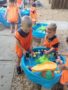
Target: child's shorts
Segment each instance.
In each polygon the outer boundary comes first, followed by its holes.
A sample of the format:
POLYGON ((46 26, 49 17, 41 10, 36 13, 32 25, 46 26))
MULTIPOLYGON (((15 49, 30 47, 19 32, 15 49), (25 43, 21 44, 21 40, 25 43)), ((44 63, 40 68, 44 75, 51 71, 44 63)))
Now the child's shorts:
POLYGON ((13 22, 11 22, 10 25, 14 26, 18 24, 19 23, 13 22))
POLYGON ((6 21, 12 25, 15 25, 19 23, 17 22, 9 22, 8 20, 6 21))

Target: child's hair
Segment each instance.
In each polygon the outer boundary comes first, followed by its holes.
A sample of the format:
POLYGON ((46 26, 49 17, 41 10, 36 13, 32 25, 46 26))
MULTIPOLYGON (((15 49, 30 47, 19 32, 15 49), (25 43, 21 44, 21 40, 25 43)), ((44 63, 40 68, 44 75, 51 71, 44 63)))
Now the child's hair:
POLYGON ((67 36, 66 41, 68 44, 68 38, 67 36))
POLYGON ((34 2, 38 0, 33 0, 34 2))
POLYGON ((23 26, 24 22, 25 23, 29 26, 27 27, 32 27, 32 21, 30 17, 28 16, 23 16, 21 20, 23 26))
POLYGON ((10 3, 13 3, 17 1, 18 0, 9 0, 10 3))
POLYGON ((49 24, 47 28, 49 28, 51 30, 56 31, 57 27, 58 26, 54 23, 50 23, 52 24, 49 24))

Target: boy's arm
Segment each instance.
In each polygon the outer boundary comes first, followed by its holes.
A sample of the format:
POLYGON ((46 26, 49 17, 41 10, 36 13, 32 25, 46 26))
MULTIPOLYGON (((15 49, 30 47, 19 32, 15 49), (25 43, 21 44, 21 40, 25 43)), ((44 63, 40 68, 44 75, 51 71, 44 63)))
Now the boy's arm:
POLYGON ((51 53, 54 49, 53 47, 48 50, 45 50, 45 54, 47 54, 51 53))
POLYGON ((68 70, 68 66, 65 66, 65 64, 61 64, 63 65, 59 65, 58 68, 61 70, 68 70))
POLYGON ((26 50, 23 48, 22 47, 19 41, 17 40, 16 39, 16 43, 22 50, 24 55, 25 53, 26 55, 26 50))
POLYGON ((63 52, 61 53, 63 56, 67 56, 68 58, 68 52, 63 52))
POLYGON ((66 66, 65 69, 68 70, 68 66, 66 66))
POLYGON ((48 52, 49 53, 51 53, 54 49, 54 47, 53 47, 49 49, 48 52))
POLYGON ((49 54, 50 53, 59 47, 59 42, 55 43, 46 53, 49 54))
POLYGON ((43 46, 44 46, 44 43, 45 39, 41 39, 41 41, 40 45, 43 46))
POLYGON ((33 46, 32 47, 33 40, 32 38, 30 49, 29 47, 30 51, 31 52, 32 52, 33 46))

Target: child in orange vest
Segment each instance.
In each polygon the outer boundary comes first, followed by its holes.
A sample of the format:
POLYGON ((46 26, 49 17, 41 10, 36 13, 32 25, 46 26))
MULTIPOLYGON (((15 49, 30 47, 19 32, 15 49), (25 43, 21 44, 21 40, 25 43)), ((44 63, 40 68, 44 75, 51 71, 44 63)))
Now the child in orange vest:
MULTIPOLYGON (((62 74, 60 81, 61 84, 64 85, 64 90, 67 90, 68 88, 68 52, 66 53, 62 52, 64 53, 61 54, 67 57, 66 62, 66 64, 63 64, 58 67, 61 68, 62 71, 63 69, 62 74)), ((66 42, 68 43, 68 36, 66 42)))
POLYGON ((28 50, 31 50, 32 36, 32 22, 29 16, 24 16, 22 19, 22 26, 20 30, 16 31, 15 35, 16 39, 16 53, 18 58, 17 61, 17 73, 20 74, 21 74, 21 72, 20 61, 23 55, 27 53, 28 50))
POLYGON ((32 20, 32 21, 34 25, 37 21, 37 16, 36 5, 37 4, 33 3, 30 10, 30 16, 32 20))
MULTIPOLYGON (((59 39, 57 38, 56 33, 57 25, 53 23, 52 23, 50 24, 49 24, 46 30, 46 36, 43 42, 43 45, 50 50, 45 50, 45 54, 48 54, 54 51, 56 56, 56 53, 57 55, 59 43, 59 39)), ((63 62, 59 59, 58 54, 56 57, 56 60, 57 58, 56 62, 61 63, 63 62)))
POLYGON ((19 10, 17 6, 16 0, 9 0, 9 3, 7 8, 7 12, 6 13, 8 22, 10 22, 10 28, 12 33, 15 32, 13 31, 18 29, 18 22, 19 14, 19 10), (14 25, 14 29, 13 27, 14 25))
POLYGON ((44 52, 47 54, 48 54, 53 51, 53 50, 58 51, 59 41, 56 35, 56 31, 57 27, 56 24, 52 23, 50 24, 49 24, 46 30, 46 36, 43 42, 43 45, 47 48, 49 48, 49 50, 44 52))

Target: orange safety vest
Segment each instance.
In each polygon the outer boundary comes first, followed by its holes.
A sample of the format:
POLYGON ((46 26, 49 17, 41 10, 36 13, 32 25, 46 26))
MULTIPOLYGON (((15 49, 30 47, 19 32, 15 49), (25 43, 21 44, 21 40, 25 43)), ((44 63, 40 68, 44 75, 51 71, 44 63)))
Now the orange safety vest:
MULTIPOLYGON (((32 30, 31 30, 28 36, 24 37, 20 35, 18 31, 16 31, 15 36, 16 38, 20 43, 23 49, 24 48, 26 51, 30 49, 32 41, 32 30)), ((21 58, 23 54, 23 52, 20 47, 16 44, 16 52, 19 58, 20 57, 21 58)))
POLYGON ((30 12, 30 16, 33 22, 36 21, 37 21, 37 15, 36 8, 35 7, 31 7, 30 12))
MULTIPOLYGON (((59 41, 57 37, 51 41, 49 41, 47 37, 46 37, 44 41, 43 45, 48 48, 52 48, 53 46, 54 45, 58 43, 59 43, 59 41)), ((58 49, 59 48, 55 48, 56 52, 58 49)))
MULTIPOLYGON (((63 84, 68 83, 68 70, 64 70, 63 69, 62 74, 62 75, 60 80, 61 84, 65 85, 63 84)), ((67 58, 65 66, 67 66, 68 68, 68 58, 67 58)))
POLYGON ((18 7, 15 5, 11 6, 9 6, 7 10, 7 20, 12 23, 17 23, 18 21, 19 12, 18 11, 18 7))

